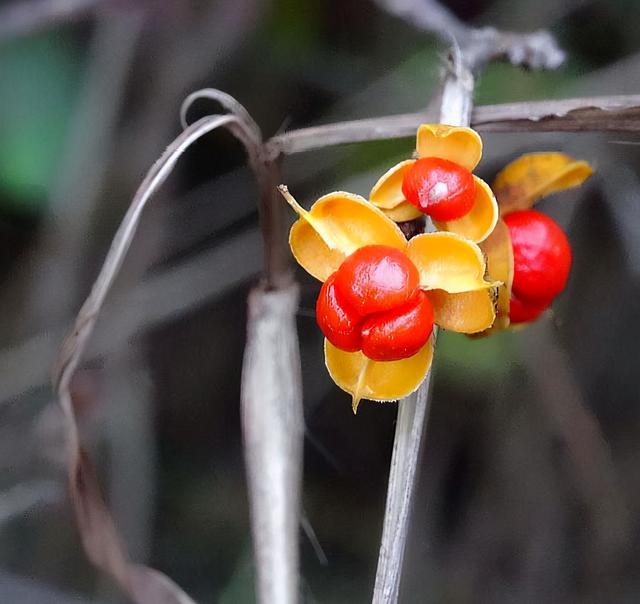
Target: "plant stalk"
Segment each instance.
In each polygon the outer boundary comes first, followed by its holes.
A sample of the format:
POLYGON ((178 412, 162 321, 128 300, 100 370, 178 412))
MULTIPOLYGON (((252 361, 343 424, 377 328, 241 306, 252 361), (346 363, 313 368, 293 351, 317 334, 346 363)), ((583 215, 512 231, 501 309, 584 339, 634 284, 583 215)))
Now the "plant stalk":
MULTIPOLYGON (((431 370, 417 391, 399 402, 397 422, 392 455, 383 529, 372 604, 397 604, 399 596, 403 562, 415 489, 417 466, 428 416, 430 399, 431 370)), ((440 111, 440 123, 456 126, 469 126, 473 99, 474 79, 470 69, 465 65, 461 56, 455 56, 445 76, 442 88, 440 111)))

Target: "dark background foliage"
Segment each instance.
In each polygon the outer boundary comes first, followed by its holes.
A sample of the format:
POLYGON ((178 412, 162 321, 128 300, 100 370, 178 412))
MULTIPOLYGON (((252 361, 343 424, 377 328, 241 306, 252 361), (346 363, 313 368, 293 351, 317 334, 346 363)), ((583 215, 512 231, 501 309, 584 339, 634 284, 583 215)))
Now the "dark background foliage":
MULTIPOLYGON (((113 602, 121 599, 85 560, 66 495, 60 422, 47 379, 57 346, 95 276, 114 231, 146 170, 180 129, 177 116, 182 97, 200 86, 216 86, 239 98, 268 135, 284 128, 418 110, 426 105, 438 81, 443 47, 432 38, 389 16, 367 0, 136 2, 88 2, 92 9, 0 41, 0 376, 0 601, 15 602, 113 602)), ((640 502, 640 407, 637 370, 640 227, 637 141, 622 135, 533 135, 487 135, 480 174, 489 181, 504 164, 526 150, 562 150, 593 163, 598 173, 581 189, 556 195, 540 205, 565 227, 576 252, 570 284, 548 317, 529 329, 478 341, 445 332, 438 341, 433 401, 402 591, 405 603, 636 602, 640 593, 638 517, 640 502)), ((74 388, 84 436, 99 460, 103 486, 133 557, 166 571, 200 602, 253 602, 252 563, 238 408, 246 297, 262 266, 255 187, 238 143, 222 132, 195 144, 147 213, 74 388)), ((304 510, 323 553, 301 532, 304 592, 307 602, 366 602, 370 599, 378 551, 396 406, 364 403, 357 416, 326 374, 313 309, 318 285, 300 272, 303 296, 298 320, 304 375, 306 424, 304 510)), ((630 0, 566 0, 554 3, 510 0, 455 2, 448 4, 463 20, 517 30, 550 29, 568 53, 567 65, 557 72, 526 73, 505 65, 491 65, 478 81, 477 103, 637 92, 640 72, 639 4, 630 0)), ((413 140, 343 146, 293 157, 285 162, 285 179, 301 201, 338 188, 365 194, 381 172, 412 150, 413 140)), ((194 118, 214 109, 200 100, 192 112, 194 118)))

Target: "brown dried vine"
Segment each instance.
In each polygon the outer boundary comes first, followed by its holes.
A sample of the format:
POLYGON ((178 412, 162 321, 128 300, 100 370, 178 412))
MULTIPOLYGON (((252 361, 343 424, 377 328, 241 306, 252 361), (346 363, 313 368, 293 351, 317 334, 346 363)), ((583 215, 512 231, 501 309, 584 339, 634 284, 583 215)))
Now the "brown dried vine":
POLYGON ((116 234, 90 294, 79 311, 73 328, 63 343, 53 374, 53 382, 64 417, 67 441, 69 486, 83 545, 88 556, 93 563, 117 582, 126 594, 139 604, 193 604, 193 600, 166 576, 150 568, 130 562, 124 546, 100 491, 97 476, 90 458, 81 441, 71 391, 71 382, 96 323, 107 295, 121 267, 141 219, 144 209, 154 194, 171 173, 178 159, 191 144, 206 134, 220 127, 229 129, 245 146, 251 163, 257 170, 261 160, 261 142, 253 128, 238 115, 216 115, 202 118, 188 127, 176 138, 152 167, 140 186, 116 234))

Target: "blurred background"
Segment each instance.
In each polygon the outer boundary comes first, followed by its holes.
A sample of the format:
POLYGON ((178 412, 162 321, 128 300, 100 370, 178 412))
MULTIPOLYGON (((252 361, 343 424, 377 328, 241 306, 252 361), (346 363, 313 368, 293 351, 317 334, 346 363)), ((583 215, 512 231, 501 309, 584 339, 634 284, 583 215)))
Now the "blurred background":
MULTIPOLYGON (((61 419, 47 381, 56 350, 95 277, 118 224, 147 169, 179 131, 180 100, 196 88, 211 86, 226 90, 246 106, 268 136, 286 128, 420 110, 436 88, 445 49, 435 38, 385 13, 370 0, 217 0, 213 1, 13 0, 0 7, 0 602, 69 604, 125 602, 110 582, 98 575, 85 559, 67 496, 61 419)), ((605 134, 485 135, 485 154, 478 173, 489 182, 500 168, 524 151, 561 150, 592 163, 598 172, 582 188, 553 196, 540 205, 566 229, 575 251, 570 285, 549 314, 532 328, 477 341, 446 332, 439 337, 432 407, 402 585, 403 603, 627 603, 640 601, 640 395, 636 346, 640 338, 640 150, 631 136, 605 134)), ((165 571, 199 602, 253 603, 253 570, 239 420, 239 390, 247 294, 263 266, 254 187, 241 147, 221 131, 193 145, 148 210, 73 387, 83 435, 98 462, 102 485, 132 557, 165 571)), ((321 335, 312 316, 318 284, 299 272, 303 295, 298 321, 304 377, 306 423, 304 509, 310 530, 301 534, 304 602, 355 603, 370 602, 382 523, 396 406, 364 403, 354 418, 348 397, 332 384, 323 365, 321 335)), ((528 73, 506 65, 491 65, 478 81, 477 103, 640 92, 640 3, 630 0, 451 0, 446 4, 465 22, 521 31, 549 28, 569 55, 566 65, 556 72, 528 73)), ((285 182, 305 204, 329 190, 344 189, 365 195, 381 173, 413 150, 414 140, 352 145, 294 156, 285 161, 285 182)), ((193 118, 218 109, 203 99, 190 112, 193 118)))

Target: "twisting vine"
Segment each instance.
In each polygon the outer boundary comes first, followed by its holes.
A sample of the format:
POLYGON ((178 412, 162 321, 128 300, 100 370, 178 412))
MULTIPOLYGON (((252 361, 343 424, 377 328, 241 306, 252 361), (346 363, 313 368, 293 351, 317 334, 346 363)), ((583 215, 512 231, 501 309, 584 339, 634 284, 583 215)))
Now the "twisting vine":
POLYGON ((193 604, 193 600, 166 576, 150 568, 130 562, 127 553, 108 509, 101 495, 95 470, 87 452, 82 444, 71 391, 72 379, 92 334, 108 293, 118 274, 139 225, 145 208, 172 171, 181 155, 199 138, 221 127, 228 129, 242 142, 253 165, 259 165, 261 139, 257 138, 253 126, 236 115, 216 115, 205 117, 190 125, 175 139, 147 173, 117 231, 91 292, 79 311, 73 327, 64 341, 55 366, 52 379, 64 417, 68 452, 68 471, 71 496, 84 548, 91 561, 100 569, 111 576, 137 604, 156 604, 161 601, 170 604, 193 604))

